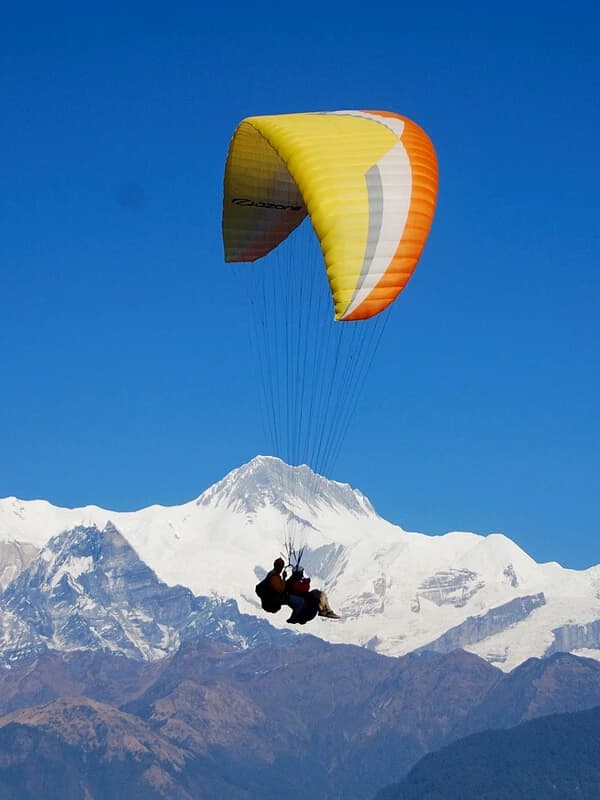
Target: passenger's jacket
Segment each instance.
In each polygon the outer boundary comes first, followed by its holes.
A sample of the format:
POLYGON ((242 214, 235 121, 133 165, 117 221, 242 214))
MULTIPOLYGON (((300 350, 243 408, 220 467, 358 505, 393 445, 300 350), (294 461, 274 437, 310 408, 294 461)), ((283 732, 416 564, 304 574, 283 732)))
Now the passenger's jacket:
POLYGON ((308 593, 310 589, 310 578, 306 577, 302 577, 292 574, 286 585, 289 593, 297 595, 300 595, 308 593))

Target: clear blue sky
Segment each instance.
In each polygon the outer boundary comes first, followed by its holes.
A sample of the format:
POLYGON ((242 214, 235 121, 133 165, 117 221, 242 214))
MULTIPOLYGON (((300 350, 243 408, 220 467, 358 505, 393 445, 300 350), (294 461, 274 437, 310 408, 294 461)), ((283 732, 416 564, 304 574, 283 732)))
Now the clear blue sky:
POLYGON ((397 302, 355 419, 352 443, 346 446, 332 476, 364 490, 381 514, 407 528, 434 533, 455 529, 505 532, 536 558, 578 567, 600 562, 600 424, 599 419, 600 269, 600 81, 599 14, 594 3, 257 4, 58 4, 15 4, 4 7, 0 34, 0 496, 41 497, 66 506, 94 503, 117 509, 184 502, 265 448, 242 318, 246 310, 232 293, 232 276, 223 263, 220 229, 222 173, 229 139, 239 119, 251 114, 346 108, 397 110, 419 122, 434 140, 440 163, 440 196, 428 247, 413 279, 397 302))

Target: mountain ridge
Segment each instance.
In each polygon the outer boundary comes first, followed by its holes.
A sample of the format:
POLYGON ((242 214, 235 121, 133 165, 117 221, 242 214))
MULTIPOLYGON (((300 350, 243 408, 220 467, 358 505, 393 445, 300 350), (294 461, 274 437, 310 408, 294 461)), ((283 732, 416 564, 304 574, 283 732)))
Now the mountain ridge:
POLYGON ((360 491, 314 474, 307 466, 291 467, 272 457, 260 456, 237 469, 187 503, 171 507, 153 505, 135 512, 110 512, 91 505, 81 509, 60 509, 42 501, 0 500, 0 538, 22 540, 42 547, 50 536, 81 523, 81 517, 102 528, 110 519, 143 560, 167 585, 187 585, 195 595, 235 598, 241 611, 264 618, 277 627, 285 627, 285 616, 267 616, 260 608, 253 589, 289 538, 305 546, 303 562, 315 585, 324 588, 343 620, 335 624, 316 620, 310 631, 328 641, 354 643, 393 656, 424 648, 465 647, 507 671, 531 656, 543 656, 563 647, 600 658, 600 566, 581 571, 565 569, 555 562, 539 564, 507 537, 498 533, 486 535, 454 531, 438 537, 405 530, 384 520, 360 491))
POLYGON ((0 671, 0 798, 30 796, 15 790, 38 783, 40 770, 51 776, 54 795, 40 789, 42 797, 81 798, 80 780, 89 787, 89 798, 119 797, 116 777, 122 778, 125 796, 174 798, 224 797, 275 800, 280 796, 282 775, 302 775, 301 792, 328 800, 365 800, 385 786, 402 779, 423 756, 483 728, 507 726, 547 713, 582 710, 600 704, 600 665, 595 661, 564 654, 530 661, 507 674, 468 652, 412 654, 392 659, 351 645, 331 645, 313 637, 296 637, 285 648, 266 644, 242 650, 229 643, 200 636, 186 639, 174 654, 154 662, 135 661, 111 652, 43 653, 35 663, 0 671), (162 775, 164 783, 155 784, 151 776, 162 775))
POLYGON ((600 766, 597 756, 600 745, 600 706, 589 710, 551 715, 526 721, 510 729, 484 731, 453 742, 436 752, 430 753, 417 763, 401 783, 387 787, 376 794, 374 800, 505 800, 525 798, 555 798, 559 800, 596 800, 600 793, 600 766))

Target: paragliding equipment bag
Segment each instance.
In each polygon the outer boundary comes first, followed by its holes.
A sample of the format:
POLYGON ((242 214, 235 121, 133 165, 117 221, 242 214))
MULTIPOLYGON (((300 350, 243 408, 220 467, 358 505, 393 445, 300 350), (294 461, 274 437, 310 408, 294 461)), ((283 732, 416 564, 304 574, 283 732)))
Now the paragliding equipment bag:
POLYGON ((281 609, 282 603, 282 598, 281 594, 275 591, 271 584, 269 579, 265 578, 255 586, 255 591, 261 601, 262 609, 270 613, 276 613, 281 609))

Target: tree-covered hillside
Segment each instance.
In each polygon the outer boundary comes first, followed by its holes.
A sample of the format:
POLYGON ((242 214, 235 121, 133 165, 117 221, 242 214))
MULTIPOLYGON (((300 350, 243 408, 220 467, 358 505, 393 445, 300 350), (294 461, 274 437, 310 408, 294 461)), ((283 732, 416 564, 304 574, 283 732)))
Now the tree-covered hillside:
POLYGON ((600 796, 600 707, 587 711, 553 715, 529 721, 509 730, 492 730, 467 737, 424 757, 401 783, 388 787, 377 794, 376 800, 552 800, 597 800, 600 796))

